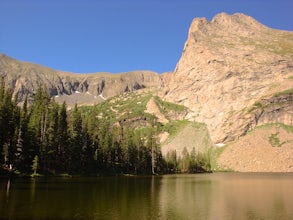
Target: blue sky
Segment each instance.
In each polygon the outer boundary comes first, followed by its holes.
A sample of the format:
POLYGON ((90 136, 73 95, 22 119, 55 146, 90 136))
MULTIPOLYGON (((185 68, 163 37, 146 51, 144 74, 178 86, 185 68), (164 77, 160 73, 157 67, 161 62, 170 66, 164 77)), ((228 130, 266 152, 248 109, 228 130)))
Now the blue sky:
POLYGON ((79 73, 108 72, 116 73, 134 70, 151 70, 161 73, 167 71, 173 71, 181 55, 191 21, 196 17, 205 17, 210 20, 216 13, 225 12, 231 14, 237 12, 248 14, 267 26, 278 29, 293 30, 293 0, 149 0, 145 1, 139 0, 0 0, 0 52, 20 60, 27 61, 50 67, 54 69, 79 73))

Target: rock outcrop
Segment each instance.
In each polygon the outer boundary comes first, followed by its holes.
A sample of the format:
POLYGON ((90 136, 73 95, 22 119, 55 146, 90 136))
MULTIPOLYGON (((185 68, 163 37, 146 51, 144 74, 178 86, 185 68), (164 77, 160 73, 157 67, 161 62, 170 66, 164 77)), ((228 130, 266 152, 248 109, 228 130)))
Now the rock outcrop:
MULTIPOLYGON (((264 98, 285 90, 290 91, 293 87, 293 32, 270 29, 248 16, 241 14, 229 15, 222 13, 215 16, 210 22, 204 18, 193 19, 181 58, 177 65, 175 70, 164 90, 162 96, 167 100, 185 105, 193 111, 192 120, 206 123, 211 134, 213 141, 217 143, 231 141, 246 133, 255 115, 242 110, 251 108, 256 103, 264 98)), ((283 108, 278 112, 286 112, 286 123, 292 124, 292 101, 288 100, 285 105, 278 105, 283 108)), ((271 114, 266 116, 261 118, 266 122, 275 122, 280 114, 271 114)))
POLYGON ((76 74, 58 71, 35 64, 18 61, 0 53, 0 77, 4 77, 6 85, 13 89, 14 96, 17 92, 18 94, 19 101, 23 100, 25 95, 28 94, 31 98, 39 86, 46 86, 51 97, 56 97, 56 101, 61 100, 72 104, 76 103, 85 104, 91 104, 100 102, 104 99, 118 95, 127 92, 142 89, 144 88, 161 87, 162 82, 160 77, 157 73, 149 71, 136 71, 118 74, 105 73, 83 74, 76 74))

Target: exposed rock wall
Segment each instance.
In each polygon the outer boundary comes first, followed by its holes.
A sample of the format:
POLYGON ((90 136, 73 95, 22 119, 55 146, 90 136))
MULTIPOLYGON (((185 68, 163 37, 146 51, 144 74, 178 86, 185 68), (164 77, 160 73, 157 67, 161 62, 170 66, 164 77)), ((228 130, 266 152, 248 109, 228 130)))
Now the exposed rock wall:
MULTIPOLYGON (((192 22, 182 55, 173 74, 161 95, 167 100, 182 104, 193 110, 193 115, 189 119, 206 123, 210 132, 214 142, 227 142, 239 137, 247 130, 251 115, 245 115, 238 113, 243 109, 252 106, 255 102, 268 95, 280 91, 293 88, 293 32, 280 31, 271 29, 259 23, 251 17, 241 14, 228 15, 224 13, 215 16, 212 21, 208 21, 204 18, 197 18, 192 22)), ((268 122, 276 121, 274 115, 270 121, 268 111, 265 118, 259 119, 268 122)), ((291 102, 287 109, 282 109, 285 111, 293 107, 291 102)))
POLYGON ((105 73, 87 74, 76 74, 58 71, 38 65, 19 61, 18 61, 0 53, 0 77, 4 77, 7 86, 13 89, 14 94, 18 93, 21 102, 26 94, 33 95, 39 86, 46 86, 49 92, 50 96, 72 95, 76 93, 88 93, 97 96, 101 95, 105 98, 113 97, 113 96, 121 94, 124 92, 132 91, 144 88, 148 88, 155 87, 160 88, 162 83, 160 76, 157 73, 149 71, 136 71, 118 74, 105 73))

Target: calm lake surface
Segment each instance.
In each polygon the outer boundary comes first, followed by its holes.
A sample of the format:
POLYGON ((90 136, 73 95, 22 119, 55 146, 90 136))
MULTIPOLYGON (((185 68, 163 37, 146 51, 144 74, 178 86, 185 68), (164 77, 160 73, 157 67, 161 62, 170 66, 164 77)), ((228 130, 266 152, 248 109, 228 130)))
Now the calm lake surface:
POLYGON ((176 175, 170 175, 151 177, 132 177, 62 178, 16 179, 0 179, 0 219, 134 219, 138 220, 149 219, 209 219, 213 220, 224 219, 293 219, 293 173, 216 173, 214 174, 176 175))

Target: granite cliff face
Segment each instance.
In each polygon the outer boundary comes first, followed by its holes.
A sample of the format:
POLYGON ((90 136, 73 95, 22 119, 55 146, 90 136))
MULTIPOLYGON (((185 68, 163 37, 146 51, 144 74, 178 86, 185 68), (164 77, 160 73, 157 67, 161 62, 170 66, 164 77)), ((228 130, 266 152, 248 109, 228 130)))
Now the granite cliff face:
POLYGON ((19 101, 23 100, 25 95, 28 94, 31 98, 39 86, 46 86, 51 97, 55 97, 56 101, 65 101, 69 104, 96 104, 108 98, 127 92, 145 88, 160 87, 162 82, 160 77, 157 73, 149 71, 136 71, 118 74, 105 73, 85 74, 76 74, 58 71, 35 64, 18 61, 0 53, 0 77, 4 77, 6 85, 13 89, 14 96, 18 92, 19 101))
POLYGON ((271 29, 259 23, 251 17, 241 14, 229 15, 222 13, 215 16, 211 22, 203 18, 195 18, 191 25, 181 58, 178 63, 174 72, 165 87, 162 96, 167 100, 185 105, 194 112, 189 115, 189 119, 206 123, 215 143, 229 142, 240 137, 259 124, 277 122, 293 125, 293 106, 292 99, 293 77, 293 32, 283 31, 271 29))

